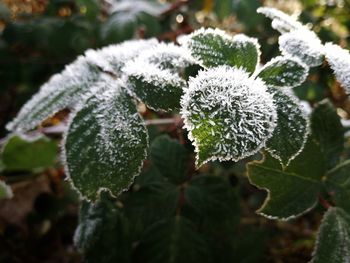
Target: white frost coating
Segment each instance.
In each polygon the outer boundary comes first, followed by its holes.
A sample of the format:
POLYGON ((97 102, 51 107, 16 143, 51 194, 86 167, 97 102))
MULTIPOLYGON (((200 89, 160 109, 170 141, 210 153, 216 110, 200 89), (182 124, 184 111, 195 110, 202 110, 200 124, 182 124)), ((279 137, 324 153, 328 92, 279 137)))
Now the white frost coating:
POLYGON ((149 48, 156 46, 159 42, 155 39, 150 39, 148 40, 134 40, 126 41, 120 44, 115 45, 111 45, 98 50, 89 50, 85 52, 86 59, 90 63, 96 65, 106 72, 111 72, 119 76, 121 68, 125 65, 125 63, 132 59, 149 48))
POLYGON ((4 182, 0 180, 0 200, 2 196, 2 198, 11 199, 13 196, 13 192, 10 186, 9 186, 4 182))
POLYGON ((34 128, 46 119, 50 117, 61 109, 74 106, 89 89, 92 84, 99 78, 100 72, 94 67, 89 64, 84 57, 80 56, 72 63, 66 66, 62 73, 52 76, 49 81, 45 83, 35 95, 23 106, 15 119, 11 122, 7 124, 6 129, 18 132, 24 132, 34 128))
MULTIPOLYGON (((279 89, 278 91, 290 99, 289 103, 279 96, 274 96, 275 103, 278 113, 278 104, 283 105, 288 111, 288 129, 291 134, 300 135, 289 139, 294 141, 294 146, 299 146, 298 150, 294 152, 294 154, 290 155, 286 163, 281 157, 280 151, 284 152, 283 151, 287 149, 274 149, 270 147, 266 147, 266 150, 270 153, 272 157, 276 158, 284 168, 288 166, 292 160, 294 160, 303 150, 307 141, 308 137, 311 132, 310 123, 308 115, 303 106, 298 98, 291 89, 279 89), (306 125, 305 127, 301 127, 300 120, 293 123, 293 120, 297 120, 299 118, 303 119, 306 125)), ((277 126, 274 131, 274 136, 277 136, 277 138, 285 140, 285 138, 280 138, 285 136, 285 134, 281 134, 278 125, 279 117, 277 121, 277 126)))
POLYGON ((325 48, 325 50, 326 58, 336 77, 339 82, 346 91, 346 92, 349 96, 350 93, 350 55, 349 50, 344 49, 339 46, 335 44, 330 43, 326 43, 325 48))
POLYGON ((141 12, 145 12, 146 13, 154 16, 158 16, 169 7, 169 4, 165 3, 166 4, 154 3, 149 1, 141 0, 135 0, 131 1, 113 1, 112 7, 108 9, 109 14, 112 14, 116 12, 121 12, 129 14, 130 18, 141 12))
POLYGON ((182 109, 181 114, 184 121, 184 126, 189 132, 189 139, 192 141, 197 153, 197 164, 203 164, 209 161, 216 160, 224 161, 229 160, 237 161, 253 154, 265 146, 266 141, 271 136, 276 124, 276 111, 272 97, 266 90, 264 82, 259 79, 250 78, 248 73, 244 70, 225 66, 220 66, 206 71, 200 71, 196 78, 190 78, 189 86, 181 100, 182 109), (203 160, 199 160, 199 155, 203 146, 207 146, 205 140, 208 138, 199 138, 195 134, 205 132, 200 129, 204 129, 214 139, 208 144, 211 149, 208 157, 203 160))
MULTIPOLYGON (((303 83, 306 79, 308 75, 309 67, 298 58, 297 57, 293 57, 289 55, 285 55, 287 56, 279 56, 272 59, 254 73, 254 76, 259 75, 259 73, 272 66, 275 67, 282 67, 287 64, 291 64, 289 66, 290 69, 294 67, 296 65, 300 66, 303 70, 297 74, 297 72, 293 72, 292 70, 283 70, 285 71, 279 73, 279 75, 275 76, 277 78, 278 82, 283 84, 283 87, 290 87, 290 88, 298 86, 303 83), (291 86, 291 80, 293 80, 293 84, 291 86)), ((268 82, 269 86, 273 86, 273 85, 269 83, 268 82)))
POLYGON ((301 24, 301 23, 291 16, 277 9, 268 7, 261 7, 257 9, 257 12, 262 14, 271 19, 272 19, 272 27, 277 30, 281 33, 286 33, 291 31, 301 29, 305 27, 301 24))
POLYGON ((324 56, 324 47, 319 39, 315 33, 307 29, 300 29, 281 35, 279 38, 279 43, 280 49, 283 55, 290 55, 295 56, 302 60, 306 64, 311 67, 318 66, 322 64, 324 56))
POLYGON ((136 64, 137 62, 145 63, 150 63, 155 65, 162 69, 174 69, 175 73, 180 69, 188 66, 195 63, 194 59, 189 51, 183 47, 176 45, 172 43, 158 43, 160 44, 154 45, 141 53, 135 59, 136 64))
MULTIPOLYGON (((214 28, 201 28, 188 35, 182 35, 177 38, 177 42, 186 49, 191 50, 191 46, 195 46, 196 41, 192 40, 198 36, 213 35, 214 37, 218 37, 222 38, 224 42, 226 42, 228 46, 231 45, 235 45, 239 44, 243 48, 248 43, 254 45, 258 53, 258 57, 257 66, 260 62, 260 54, 261 56, 260 45, 256 38, 252 38, 247 36, 243 34, 239 34, 232 36, 228 34, 224 31, 217 28, 213 29, 214 28)), ((219 54, 213 53, 213 49, 208 49, 208 55, 216 56, 226 56, 223 54, 219 54)), ((196 62, 206 68, 201 60, 196 56, 196 62)), ((202 46, 201 49, 206 50, 207 48, 204 46, 202 46)), ((228 59, 226 58, 224 57, 224 59, 228 59)))
POLYGON ((128 107, 130 98, 125 98, 125 91, 122 87, 123 84, 121 80, 116 80, 107 75, 103 75, 101 79, 85 97, 70 116, 68 123, 69 128, 64 134, 61 155, 61 159, 64 166, 67 177, 82 199, 92 200, 83 193, 76 184, 71 175, 71 171, 78 173, 75 180, 82 180, 83 176, 97 177, 92 180, 97 181, 101 179, 104 185, 99 187, 95 197, 100 195, 101 191, 107 191, 116 196, 127 189, 132 183, 135 177, 140 173, 143 162, 147 154, 148 142, 148 136, 145 125, 135 107, 135 112, 131 113, 128 107), (120 180, 127 180, 128 184, 118 192, 112 191, 104 180, 109 180, 116 177, 117 170, 120 180), (134 173, 130 174, 130 165, 136 159, 142 159, 139 164, 137 169, 134 173), (80 160, 85 160, 87 156, 91 155, 91 151, 99 158, 95 160, 89 159, 87 164, 82 164, 80 160), (93 111, 86 113, 83 119, 75 120, 76 116, 88 108, 93 111), (142 151, 141 155, 134 158, 130 156, 130 152, 127 152, 132 148, 137 152, 142 151), (75 138, 67 150, 67 140, 71 133, 75 133, 75 138), (93 120, 93 126, 88 126, 77 135, 77 131, 93 120), (87 146, 86 138, 92 135, 93 137, 87 146), (141 138, 140 134, 145 134, 146 138, 146 142, 141 138), (126 142, 123 144, 116 144, 116 142, 126 142), (75 161, 68 162, 69 157, 75 161), (104 173, 102 174, 95 174, 96 171, 104 173), (73 158, 75 156, 80 156, 80 158, 73 158), (93 172, 91 167, 95 167, 93 172))

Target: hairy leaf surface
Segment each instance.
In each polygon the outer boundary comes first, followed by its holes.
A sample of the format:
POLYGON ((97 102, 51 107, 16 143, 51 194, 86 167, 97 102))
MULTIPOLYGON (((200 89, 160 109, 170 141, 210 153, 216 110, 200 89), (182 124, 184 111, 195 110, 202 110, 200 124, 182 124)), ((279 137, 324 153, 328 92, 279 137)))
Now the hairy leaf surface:
POLYGON ((304 148, 309 132, 309 126, 308 119, 296 96, 290 92, 278 89, 271 88, 268 90, 272 93, 277 109, 277 125, 273 132, 272 137, 267 141, 266 146, 271 155, 279 160, 283 166, 287 166, 304 148))
POLYGON ((97 89, 104 90, 95 93, 83 103, 79 110, 77 110, 71 119, 64 145, 64 160, 66 164, 66 170, 69 175, 73 185, 86 199, 97 199, 100 189, 109 189, 115 196, 127 188, 132 182, 134 177, 138 175, 143 162, 146 156, 146 150, 148 142, 146 129, 133 101, 117 82, 107 78, 105 81, 98 84, 97 89))
POLYGON ((322 186, 321 179, 327 170, 324 165, 323 156, 318 146, 312 140, 308 140, 303 152, 292 161, 287 168, 283 169, 277 160, 273 159, 267 152, 264 160, 260 162, 253 162, 248 164, 248 174, 250 182, 257 187, 268 191, 268 196, 262 206, 257 212, 268 217, 281 219, 285 220, 291 218, 296 217, 304 213, 314 207, 318 199, 318 194, 322 186))
POLYGON ((247 36, 240 34, 232 37, 223 31, 218 29, 206 29, 202 28, 187 36, 180 37, 179 41, 181 45, 189 49, 193 57, 202 65, 206 67, 214 67, 222 65, 234 66, 238 68, 240 67, 244 68, 247 72, 253 73, 259 61, 260 53, 260 47, 256 39, 247 37, 247 36))
POLYGON ((343 210, 339 208, 332 207, 328 210, 324 216, 319 232, 317 239, 316 246, 313 254, 313 258, 310 263, 348 263, 350 255, 350 215, 343 210))

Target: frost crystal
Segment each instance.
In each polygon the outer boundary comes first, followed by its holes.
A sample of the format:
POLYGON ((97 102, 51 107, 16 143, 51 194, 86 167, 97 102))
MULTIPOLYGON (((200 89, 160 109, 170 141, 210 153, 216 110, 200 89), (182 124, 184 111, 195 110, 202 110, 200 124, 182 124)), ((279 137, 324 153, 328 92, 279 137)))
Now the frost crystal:
POLYGON ((148 40, 134 40, 126 41, 120 44, 116 45, 111 45, 98 50, 89 50, 85 52, 86 59, 91 63, 98 66, 98 67, 107 72, 111 72, 119 76, 121 70, 126 62, 136 57, 139 53, 143 52, 149 48, 156 46, 159 42, 155 39, 150 39, 148 40))
POLYGON ((268 7, 261 7, 257 9, 257 12, 262 14, 271 19, 272 19, 272 27, 277 30, 281 33, 286 33, 295 30, 302 29, 304 26, 298 21, 292 17, 277 9, 268 7))
POLYGON ((181 103, 182 108, 181 113, 184 119, 185 127, 189 132, 189 138, 194 144, 197 154, 197 165, 201 165, 211 160, 232 160, 237 161, 255 153, 264 146, 267 139, 271 136, 276 124, 276 111, 272 97, 266 90, 265 84, 258 78, 256 79, 250 78, 248 73, 244 70, 225 66, 222 66, 204 71, 200 71, 197 77, 189 79, 189 87, 182 98, 181 103))
POLYGON ((348 95, 349 93, 350 95, 350 54, 348 50, 343 49, 339 46, 331 43, 327 43, 325 46, 325 50, 326 58, 335 75, 337 79, 340 83, 345 89, 348 95))
POLYGON ((106 75, 103 80, 97 84, 92 92, 71 117, 68 130, 64 140, 63 160, 66 165, 66 172, 69 175, 74 187, 87 199, 96 199, 100 191, 104 189, 108 189, 115 195, 126 189, 132 182, 134 177, 140 172, 148 144, 146 129, 133 101, 129 95, 121 88, 121 84, 106 75))
POLYGON ((280 49, 283 55, 290 55, 298 57, 302 61, 309 66, 313 67, 314 66, 318 66, 322 64, 324 56, 324 47, 319 39, 315 33, 307 29, 300 29, 281 35, 279 41, 280 49))
POLYGON ((93 83, 97 81, 101 73, 96 67, 89 64, 84 57, 81 56, 74 62, 66 67, 62 73, 54 75, 48 82, 41 87, 39 92, 34 95, 22 108, 15 119, 7 125, 7 129, 19 132, 23 132, 34 128, 46 119, 65 107, 71 107, 81 100, 81 97, 85 95, 93 84, 93 83))

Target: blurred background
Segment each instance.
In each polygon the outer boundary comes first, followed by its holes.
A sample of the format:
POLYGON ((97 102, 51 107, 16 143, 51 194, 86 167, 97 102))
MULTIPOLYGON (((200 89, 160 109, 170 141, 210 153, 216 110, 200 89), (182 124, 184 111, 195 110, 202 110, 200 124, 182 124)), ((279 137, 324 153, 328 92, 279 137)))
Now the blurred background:
MULTIPOLYGON (((155 37, 165 41, 175 41, 178 35, 189 33, 200 27, 217 27, 233 33, 243 33, 257 38, 262 47, 262 63, 279 54, 277 42, 279 34, 271 28, 269 20, 255 12, 259 6, 272 6, 299 17, 302 22, 309 25, 319 36, 323 42, 331 41, 349 49, 350 0, 292 0, 288 1, 270 0, 153 0, 0 0, 0 139, 7 135, 4 125, 14 117, 19 109, 53 74, 58 72, 88 49, 94 49, 126 40, 155 37)), ((10 185, 14 193, 14 198, 0 200, 0 262, 81 262, 82 258, 74 246, 72 238, 77 225, 79 205, 78 197, 70 188, 59 162, 59 145, 60 135, 54 130, 48 130, 48 137, 29 144, 16 137, 1 158, 7 158, 5 166, 0 158, 0 178, 10 185)), ((317 228, 322 214, 316 212, 291 222, 279 222, 267 220, 254 214, 266 194, 248 185, 243 176, 245 164, 215 163, 201 171, 227 175, 231 185, 238 188, 240 209, 239 232, 244 237, 239 248, 235 245, 236 257, 234 262, 307 262, 311 254, 317 228)), ((343 91, 335 81, 328 67, 323 66, 312 70, 307 82, 294 90, 299 98, 312 104, 325 98, 330 98, 338 108, 338 114, 348 120, 350 112, 350 105, 343 91)), ((152 136, 165 133, 178 138, 183 131, 175 125, 166 125, 161 127, 150 127, 152 136)), ((59 124, 67 112, 61 112, 43 125, 59 124)), ((144 109, 143 114, 150 118, 165 117, 144 109)), ((0 199, 7 195, 0 193, 0 199)))

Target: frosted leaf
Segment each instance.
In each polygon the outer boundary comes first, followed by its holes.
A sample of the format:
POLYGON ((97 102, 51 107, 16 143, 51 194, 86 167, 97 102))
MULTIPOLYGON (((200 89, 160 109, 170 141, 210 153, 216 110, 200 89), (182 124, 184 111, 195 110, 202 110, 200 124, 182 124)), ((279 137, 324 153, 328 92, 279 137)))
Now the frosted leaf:
POLYGON ((248 164, 247 170, 249 181, 258 188, 266 190, 268 195, 264 203, 257 212, 269 218, 287 220, 301 215, 313 208, 317 203, 319 194, 323 186, 321 181, 326 171, 323 155, 318 145, 309 139, 305 145, 304 149, 295 159, 291 161, 288 167, 283 168, 277 160, 271 157, 269 153, 265 153, 265 158, 261 161, 255 161, 248 164))
POLYGON ((146 156, 146 149, 148 145, 148 141, 146 129, 133 101, 129 95, 121 88, 121 84, 116 84, 115 80, 106 77, 104 80, 97 84, 95 89, 85 102, 79 108, 70 119, 69 128, 65 136, 63 152, 63 160, 66 165, 66 171, 73 185, 81 194, 84 198, 94 200, 97 198, 101 190, 108 189, 113 195, 117 195, 128 188, 133 181, 134 177, 139 174, 143 161, 146 156))
POLYGON ((257 74, 257 76, 261 78, 267 85, 277 87, 294 87, 299 85, 304 82, 308 74, 309 67, 299 60, 299 59, 291 57, 281 57, 281 56, 273 59, 267 63, 261 68, 257 74))
POLYGON ((344 49, 337 45, 330 43, 326 43, 325 48, 325 50, 326 58, 336 77, 339 82, 346 91, 348 95, 349 93, 350 95, 350 55, 349 50, 344 49))
POLYGON ((0 200, 5 199, 11 199, 13 196, 13 192, 10 186, 9 186, 4 182, 0 180, 0 200))
POLYGON ((267 141, 266 146, 267 149, 273 157, 279 160, 283 166, 287 166, 303 149, 307 140, 309 133, 309 123, 306 115, 296 96, 290 92, 279 89, 270 88, 269 90, 272 94, 277 108, 277 125, 271 138, 267 141))
POLYGON ((181 45, 190 50, 191 54, 198 62, 200 64, 205 67, 213 67, 223 65, 241 67, 252 74, 255 70, 256 66, 259 62, 260 52, 260 46, 255 38, 250 38, 242 34, 231 36, 219 29, 206 29, 202 28, 189 35, 180 37, 178 41, 181 45))
POLYGON ((350 257, 350 215, 343 210, 335 207, 331 207, 325 214, 319 231, 314 252, 313 253, 313 257, 310 263, 349 263, 350 257))
POLYGON ((172 44, 166 44, 162 43, 145 51, 132 61, 128 62, 123 70, 125 77, 125 82, 128 88, 134 96, 135 96, 149 107, 155 110, 163 110, 167 111, 179 108, 180 98, 183 93, 183 89, 186 85, 186 81, 179 75, 186 67, 194 63, 193 59, 186 49, 172 44))
POLYGON ((169 7, 169 4, 165 3, 161 3, 153 2, 145 0, 133 0, 131 1, 115 1, 112 5, 108 10, 109 14, 114 14, 112 13, 118 12, 125 13, 132 17, 142 12, 155 16, 158 16, 169 7))
POLYGON ((280 49, 283 55, 289 55, 297 57, 303 62, 307 65, 311 67, 318 66, 322 64, 324 59, 324 47, 319 39, 315 33, 307 29, 300 29, 281 35, 279 38, 279 43, 280 49))
POLYGON ((257 9, 257 12, 262 14, 271 19, 272 19, 272 27, 277 30, 281 33, 286 33, 291 31, 300 29, 304 27, 302 24, 291 16, 277 9, 269 7, 261 7, 257 9))
POLYGON ((132 59, 149 48, 156 46, 159 42, 155 39, 150 39, 148 40, 134 40, 126 41, 120 44, 107 46, 101 49, 95 50, 89 50, 85 52, 86 59, 92 64, 96 65, 104 71, 113 73, 118 76, 122 68, 124 67, 125 63, 132 59))
POLYGON ((39 92, 34 95, 22 108, 15 119, 6 126, 7 129, 18 132, 24 132, 33 129, 43 121, 62 109, 67 107, 71 107, 81 100, 82 96, 86 94, 90 88, 100 77, 100 71, 96 67, 89 64, 84 57, 79 57, 76 61, 66 67, 62 73, 54 75, 51 79, 40 88, 39 92))
POLYGON ((264 146, 267 139, 271 136, 276 124, 276 112, 272 97, 266 90, 265 84, 258 78, 256 79, 250 78, 248 73, 244 70, 225 66, 222 66, 204 71, 200 71, 197 77, 190 79, 189 86, 181 100, 181 113, 185 123, 185 127, 189 132, 189 138, 193 142, 197 156, 197 167, 211 160, 232 160, 237 161, 255 153, 264 146))

